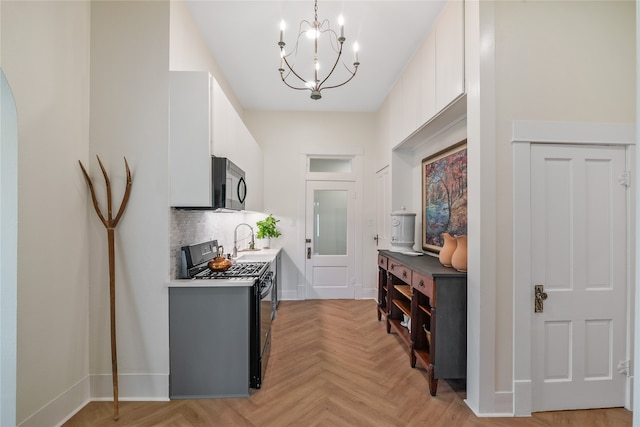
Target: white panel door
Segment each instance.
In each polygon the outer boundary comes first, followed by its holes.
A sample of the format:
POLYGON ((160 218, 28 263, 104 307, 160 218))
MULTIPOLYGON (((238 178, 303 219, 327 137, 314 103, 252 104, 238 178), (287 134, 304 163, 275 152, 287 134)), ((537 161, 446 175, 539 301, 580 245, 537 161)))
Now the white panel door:
POLYGON ((626 187, 617 181, 625 169, 625 151, 623 147, 531 145, 532 298, 532 351, 533 411, 623 406, 625 377, 618 372, 617 365, 626 358, 626 247, 626 187), (543 302, 543 312, 534 312, 534 288, 536 284, 543 285, 547 298, 543 302))
POLYGON ((306 289, 307 299, 354 299, 355 293, 355 182, 333 181, 307 181, 306 202, 306 289))

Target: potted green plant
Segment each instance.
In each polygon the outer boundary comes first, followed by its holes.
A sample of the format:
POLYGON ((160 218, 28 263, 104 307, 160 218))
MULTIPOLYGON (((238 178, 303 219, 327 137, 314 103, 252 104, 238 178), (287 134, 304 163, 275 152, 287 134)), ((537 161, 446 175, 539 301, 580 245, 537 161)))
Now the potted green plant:
POLYGON ((256 238, 261 241, 262 248, 267 249, 270 247, 270 238, 276 238, 281 236, 281 231, 277 230, 276 225, 280 220, 274 218, 272 214, 270 214, 263 220, 257 221, 256 224, 258 231, 256 235, 256 238))

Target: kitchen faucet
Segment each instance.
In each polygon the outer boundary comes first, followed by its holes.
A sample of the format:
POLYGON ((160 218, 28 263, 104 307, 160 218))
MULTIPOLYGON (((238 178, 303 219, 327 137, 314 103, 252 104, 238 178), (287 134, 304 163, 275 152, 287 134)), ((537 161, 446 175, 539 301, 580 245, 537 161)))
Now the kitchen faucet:
POLYGON ((253 248, 255 244, 254 237, 254 233, 253 229, 250 224, 244 223, 240 223, 235 227, 234 234, 234 245, 233 247, 232 258, 236 258, 237 256, 237 231, 240 226, 244 225, 250 228, 251 232, 251 239, 250 248, 253 248))

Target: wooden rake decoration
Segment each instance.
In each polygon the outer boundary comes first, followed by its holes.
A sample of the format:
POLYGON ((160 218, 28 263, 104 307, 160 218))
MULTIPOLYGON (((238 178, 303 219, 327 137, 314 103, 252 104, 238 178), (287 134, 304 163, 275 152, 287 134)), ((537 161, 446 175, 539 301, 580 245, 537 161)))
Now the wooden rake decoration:
POLYGON ((117 359, 116 340, 116 317, 115 294, 115 228, 123 214, 129 199, 131 189, 132 181, 130 170, 125 156, 124 159, 127 177, 126 189, 119 209, 114 219, 112 212, 112 202, 110 181, 107 173, 99 157, 96 156, 106 183, 107 201, 107 217, 105 218, 100 209, 95 192, 92 181, 80 160, 79 163, 89 188, 95 210, 99 218, 107 230, 108 242, 110 305, 111 354, 112 364, 112 373, 114 404, 114 420, 118 420, 119 416, 118 387, 117 359))

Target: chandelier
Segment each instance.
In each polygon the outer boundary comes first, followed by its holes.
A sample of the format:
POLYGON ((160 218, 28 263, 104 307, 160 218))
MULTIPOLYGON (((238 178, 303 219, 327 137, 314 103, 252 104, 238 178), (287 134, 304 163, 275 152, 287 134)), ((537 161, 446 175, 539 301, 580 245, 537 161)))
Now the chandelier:
MULTIPOLYGON (((278 43, 281 58, 279 70, 281 79, 285 85, 296 90, 310 90, 312 99, 317 100, 321 98, 321 90, 330 89, 342 86, 349 82, 356 74, 360 64, 358 60, 358 43, 354 44, 355 58, 351 69, 341 59, 345 40, 344 33, 344 22, 342 16, 339 17, 340 35, 330 28, 329 21, 325 19, 321 23, 318 19, 318 1, 314 0, 314 21, 310 22, 306 20, 301 21, 295 46, 290 52, 286 54, 284 38, 285 23, 283 20, 280 27, 280 39, 278 43), (319 45, 325 49, 321 53, 333 51, 336 56, 334 62, 327 68, 328 72, 325 76, 321 69, 321 60, 319 56, 319 45), (346 80, 336 84, 328 81, 340 63, 346 70, 346 80), (305 38, 311 39, 313 43, 313 57, 303 58, 304 53, 298 51, 305 43, 305 38), (294 69, 296 59, 302 60, 306 59, 311 66, 304 71, 294 69), (301 75, 310 76, 312 74, 313 78, 305 78, 301 75)), ((323 69, 326 64, 322 64, 323 69)))

